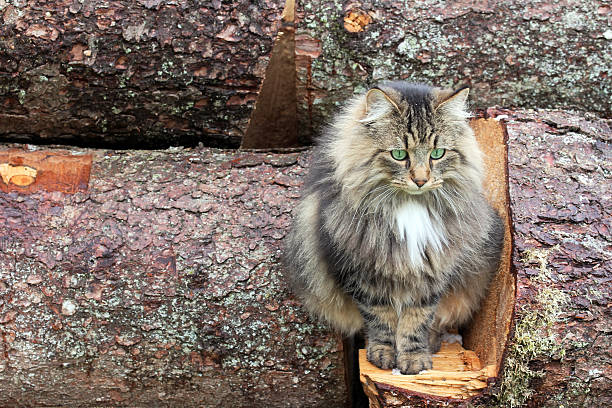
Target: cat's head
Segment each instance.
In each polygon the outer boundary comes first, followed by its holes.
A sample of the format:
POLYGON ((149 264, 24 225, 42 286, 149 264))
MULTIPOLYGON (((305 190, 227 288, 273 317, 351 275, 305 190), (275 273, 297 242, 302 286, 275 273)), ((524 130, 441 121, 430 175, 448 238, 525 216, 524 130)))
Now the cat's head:
POLYGON ((331 156, 336 165, 335 175, 345 187, 368 190, 382 184, 389 185, 400 191, 413 195, 426 194, 447 185, 457 188, 480 189, 482 178, 482 163, 481 152, 468 122, 467 101, 469 89, 448 90, 403 82, 387 82, 369 90, 366 94, 356 98, 334 124, 334 137, 328 141, 331 156))

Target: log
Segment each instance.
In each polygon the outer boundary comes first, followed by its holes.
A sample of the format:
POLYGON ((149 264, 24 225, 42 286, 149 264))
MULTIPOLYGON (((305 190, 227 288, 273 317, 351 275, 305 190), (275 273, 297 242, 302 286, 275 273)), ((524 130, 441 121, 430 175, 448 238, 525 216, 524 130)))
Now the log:
POLYGON ((187 1, 173 2, 159 0, 49 1, 34 0, 26 2, 0 2, 0 87, 0 139, 36 143, 60 143, 87 146, 119 146, 123 148, 157 148, 173 145, 196 145, 202 141, 211 146, 239 147, 260 88, 284 7, 284 0, 264 0, 256 2, 187 1))
POLYGON ((508 107, 568 108, 594 112, 605 117, 611 116, 612 82, 608 80, 612 63, 607 48, 612 37, 612 28, 609 18, 611 6, 595 0, 568 2, 513 0, 475 2, 426 0, 417 2, 306 0, 298 3, 296 46, 298 73, 298 107, 299 129, 306 135, 315 134, 342 102, 355 93, 363 91, 380 80, 401 79, 449 87, 468 85, 472 88, 471 98, 475 108, 482 109, 496 105, 508 107))
POLYGON ((0 9, 0 140, 30 143, 60 143, 94 147, 137 148, 203 144, 216 147, 239 147, 246 132, 262 132, 255 139, 262 139, 264 125, 271 126, 270 113, 278 113, 284 129, 297 129, 287 142, 277 136, 267 143, 308 143, 346 98, 383 79, 406 79, 443 86, 471 85, 475 108, 494 106, 580 109, 609 117, 611 96, 609 43, 612 33, 609 18, 610 6, 595 0, 566 3, 530 0, 468 3, 463 1, 443 2, 429 0, 416 3, 361 1, 297 1, 295 45, 278 37, 286 0, 183 2, 155 0, 55 1, 1 2, 0 9), (272 100, 279 90, 289 96, 296 92, 297 99, 278 105, 261 104, 262 118, 253 117, 255 102, 264 92, 264 76, 272 83, 272 100), (282 62, 270 64, 274 41, 280 44, 276 54, 284 55, 282 62), (295 62, 296 74, 284 70, 295 62))
MULTIPOLYGON (((286 288, 278 259, 309 160, 310 151, 279 154, 196 148, 177 148, 155 151, 65 150, 27 146, 3 146, 2 151, 12 148, 8 165, 38 168, 28 157, 50 157, 59 164, 92 155, 88 184, 71 192, 59 191, 60 182, 34 188, 43 181, 41 171, 30 186, 9 185, 0 194, 0 406, 93 406, 284 406, 341 407, 347 398, 344 380, 356 374, 338 337, 308 318, 286 288)), ((489 376, 484 392, 468 400, 442 400, 430 394, 409 393, 383 382, 371 381, 381 406, 584 406, 610 406, 612 393, 609 349, 612 333, 609 316, 611 292, 610 237, 610 154, 611 122, 592 115, 560 111, 512 111, 489 109, 487 124, 505 122, 508 157, 509 206, 512 222, 511 276, 516 277, 515 306, 497 376, 489 376)), ((484 363, 476 340, 470 349, 484 363)), ((471 353, 463 352, 471 367, 478 367, 471 353)))
POLYGON ((175 149, 160 151, 115 151, 82 149, 60 150, 1 146, 0 163, 25 166, 39 170, 33 184, 22 186, 0 179, 0 313, 0 406, 178 406, 261 407, 268 406, 343 407, 346 397, 341 340, 308 317, 287 290, 278 260, 309 154, 260 154, 209 149, 175 149), (48 183, 50 178, 60 179, 68 167, 88 176, 88 181, 73 190, 62 190, 66 183, 48 183), (81 166, 88 158, 91 169, 81 166))

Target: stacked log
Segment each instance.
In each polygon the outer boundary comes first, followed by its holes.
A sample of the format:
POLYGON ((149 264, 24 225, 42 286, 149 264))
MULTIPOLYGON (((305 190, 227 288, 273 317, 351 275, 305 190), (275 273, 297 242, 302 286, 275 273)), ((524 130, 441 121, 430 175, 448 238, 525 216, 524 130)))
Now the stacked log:
POLYGON ((203 140, 209 146, 239 147, 260 88, 284 7, 283 0, 264 0, 256 2, 189 1, 173 2, 159 0, 37 1, 0 3, 0 84, 0 136, 1 140, 47 143, 51 142, 87 146, 120 146, 124 148, 160 148, 173 145, 196 145, 203 140))
MULTIPOLYGON (((464 374, 455 379, 449 375, 430 378, 436 371, 413 380, 380 376, 365 378, 364 382, 373 407, 475 407, 582 407, 609 406, 612 402, 612 378, 610 348, 612 341, 612 327, 609 316, 612 287, 609 280, 612 276, 610 224, 612 210, 610 188, 610 165, 612 130, 612 121, 560 111, 516 111, 489 109, 487 115, 507 122, 508 174, 513 246, 512 266, 516 279, 516 296, 508 346, 503 352, 502 364, 497 376, 489 374, 488 387, 478 393, 471 392, 471 386, 481 386, 470 379, 469 388, 464 374), (438 388, 452 386, 457 379, 463 381, 452 396, 427 395, 399 387, 407 382, 412 390, 423 381, 438 388)), ((475 333, 485 339, 494 337, 499 327, 484 333, 475 333)), ((472 368, 470 374, 479 375, 479 371, 472 368)))
MULTIPOLYGON (((309 151, 279 154, 242 152, 204 148, 176 148, 155 151, 65 150, 21 147, 0 158, 12 167, 41 167, 33 183, 23 187, 0 179, 0 308, 0 405, 153 406, 342 407, 347 396, 344 365, 340 339, 308 318, 286 287, 279 258, 309 159, 309 151), (47 185, 42 175, 54 170, 40 164, 43 156, 60 163, 74 156, 86 174, 88 155, 92 165, 87 183, 78 174, 47 185)), ((516 406, 610 406, 611 389, 609 300, 611 296, 610 232, 610 121, 563 111, 489 111, 489 115, 507 123, 508 175, 513 242, 512 267, 517 280, 516 303, 508 343, 499 375, 478 400, 437 401, 434 397, 419 395, 404 401, 396 389, 378 386, 381 404, 516 406)))
POLYGON ((309 154, 260 154, 208 149, 172 149, 163 151, 45 150, 28 151, 20 147, 0 156, 9 166, 38 168, 35 182, 26 187, 0 181, 0 287, 0 406, 220 406, 224 407, 305 406, 343 407, 346 396, 341 342, 337 337, 306 317, 297 301, 290 297, 279 267, 282 239, 287 231, 309 154), (75 162, 82 163, 79 173, 90 177, 61 178, 75 162), (64 183, 48 183, 49 179, 61 179, 64 183))
MULTIPOLYGON (((51 2, 37 1, 0 3, 0 140, 40 143, 57 142, 90 147, 157 148, 173 145, 195 145, 239 147, 248 127, 282 21, 283 9, 294 1, 260 0, 256 2, 129 0, 81 1, 65 0, 51 2)), ((360 1, 306 1, 297 2, 295 61, 297 65, 297 104, 298 140, 310 140, 344 99, 380 80, 400 78, 443 86, 471 85, 476 108, 498 105, 515 107, 576 108, 609 117, 611 95, 609 42, 612 37, 609 5, 595 0, 582 0, 571 4, 530 0, 469 3, 426 1, 416 3, 360 1)), ((295 110, 295 106, 282 106, 278 109, 295 110)), ((279 89, 292 92, 284 83, 279 89)))

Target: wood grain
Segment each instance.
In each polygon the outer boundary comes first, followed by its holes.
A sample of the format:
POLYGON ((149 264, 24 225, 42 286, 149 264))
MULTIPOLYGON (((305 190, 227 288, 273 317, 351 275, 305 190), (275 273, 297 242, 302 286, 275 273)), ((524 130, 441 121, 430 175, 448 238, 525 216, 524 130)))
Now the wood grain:
POLYGON ((433 356, 433 369, 424 371, 415 375, 394 375, 391 370, 382 370, 367 361, 365 349, 360 350, 360 365, 362 382, 367 383, 366 378, 372 381, 380 383, 391 384, 399 388, 424 394, 461 399, 465 399, 474 396, 487 386, 487 380, 495 375, 496 369, 494 365, 482 366, 478 357, 473 351, 466 350, 457 343, 443 343, 439 352, 433 356))

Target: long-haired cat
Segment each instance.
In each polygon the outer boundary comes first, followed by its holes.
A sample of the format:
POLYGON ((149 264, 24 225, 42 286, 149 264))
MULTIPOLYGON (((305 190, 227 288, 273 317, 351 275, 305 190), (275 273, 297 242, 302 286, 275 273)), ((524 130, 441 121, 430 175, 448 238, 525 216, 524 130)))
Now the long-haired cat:
POLYGON ((439 335, 444 329, 464 325, 479 305, 499 264, 504 232, 502 221, 484 198, 482 190, 483 174, 482 155, 468 122, 466 103, 469 89, 447 90, 402 82, 387 82, 352 100, 334 120, 313 151, 313 160, 300 205, 295 210, 295 222, 287 242, 286 261, 296 291, 307 308, 345 334, 354 334, 365 326, 367 337, 367 359, 382 369, 396 367, 404 374, 413 374, 432 367, 431 354, 440 349, 439 335))

